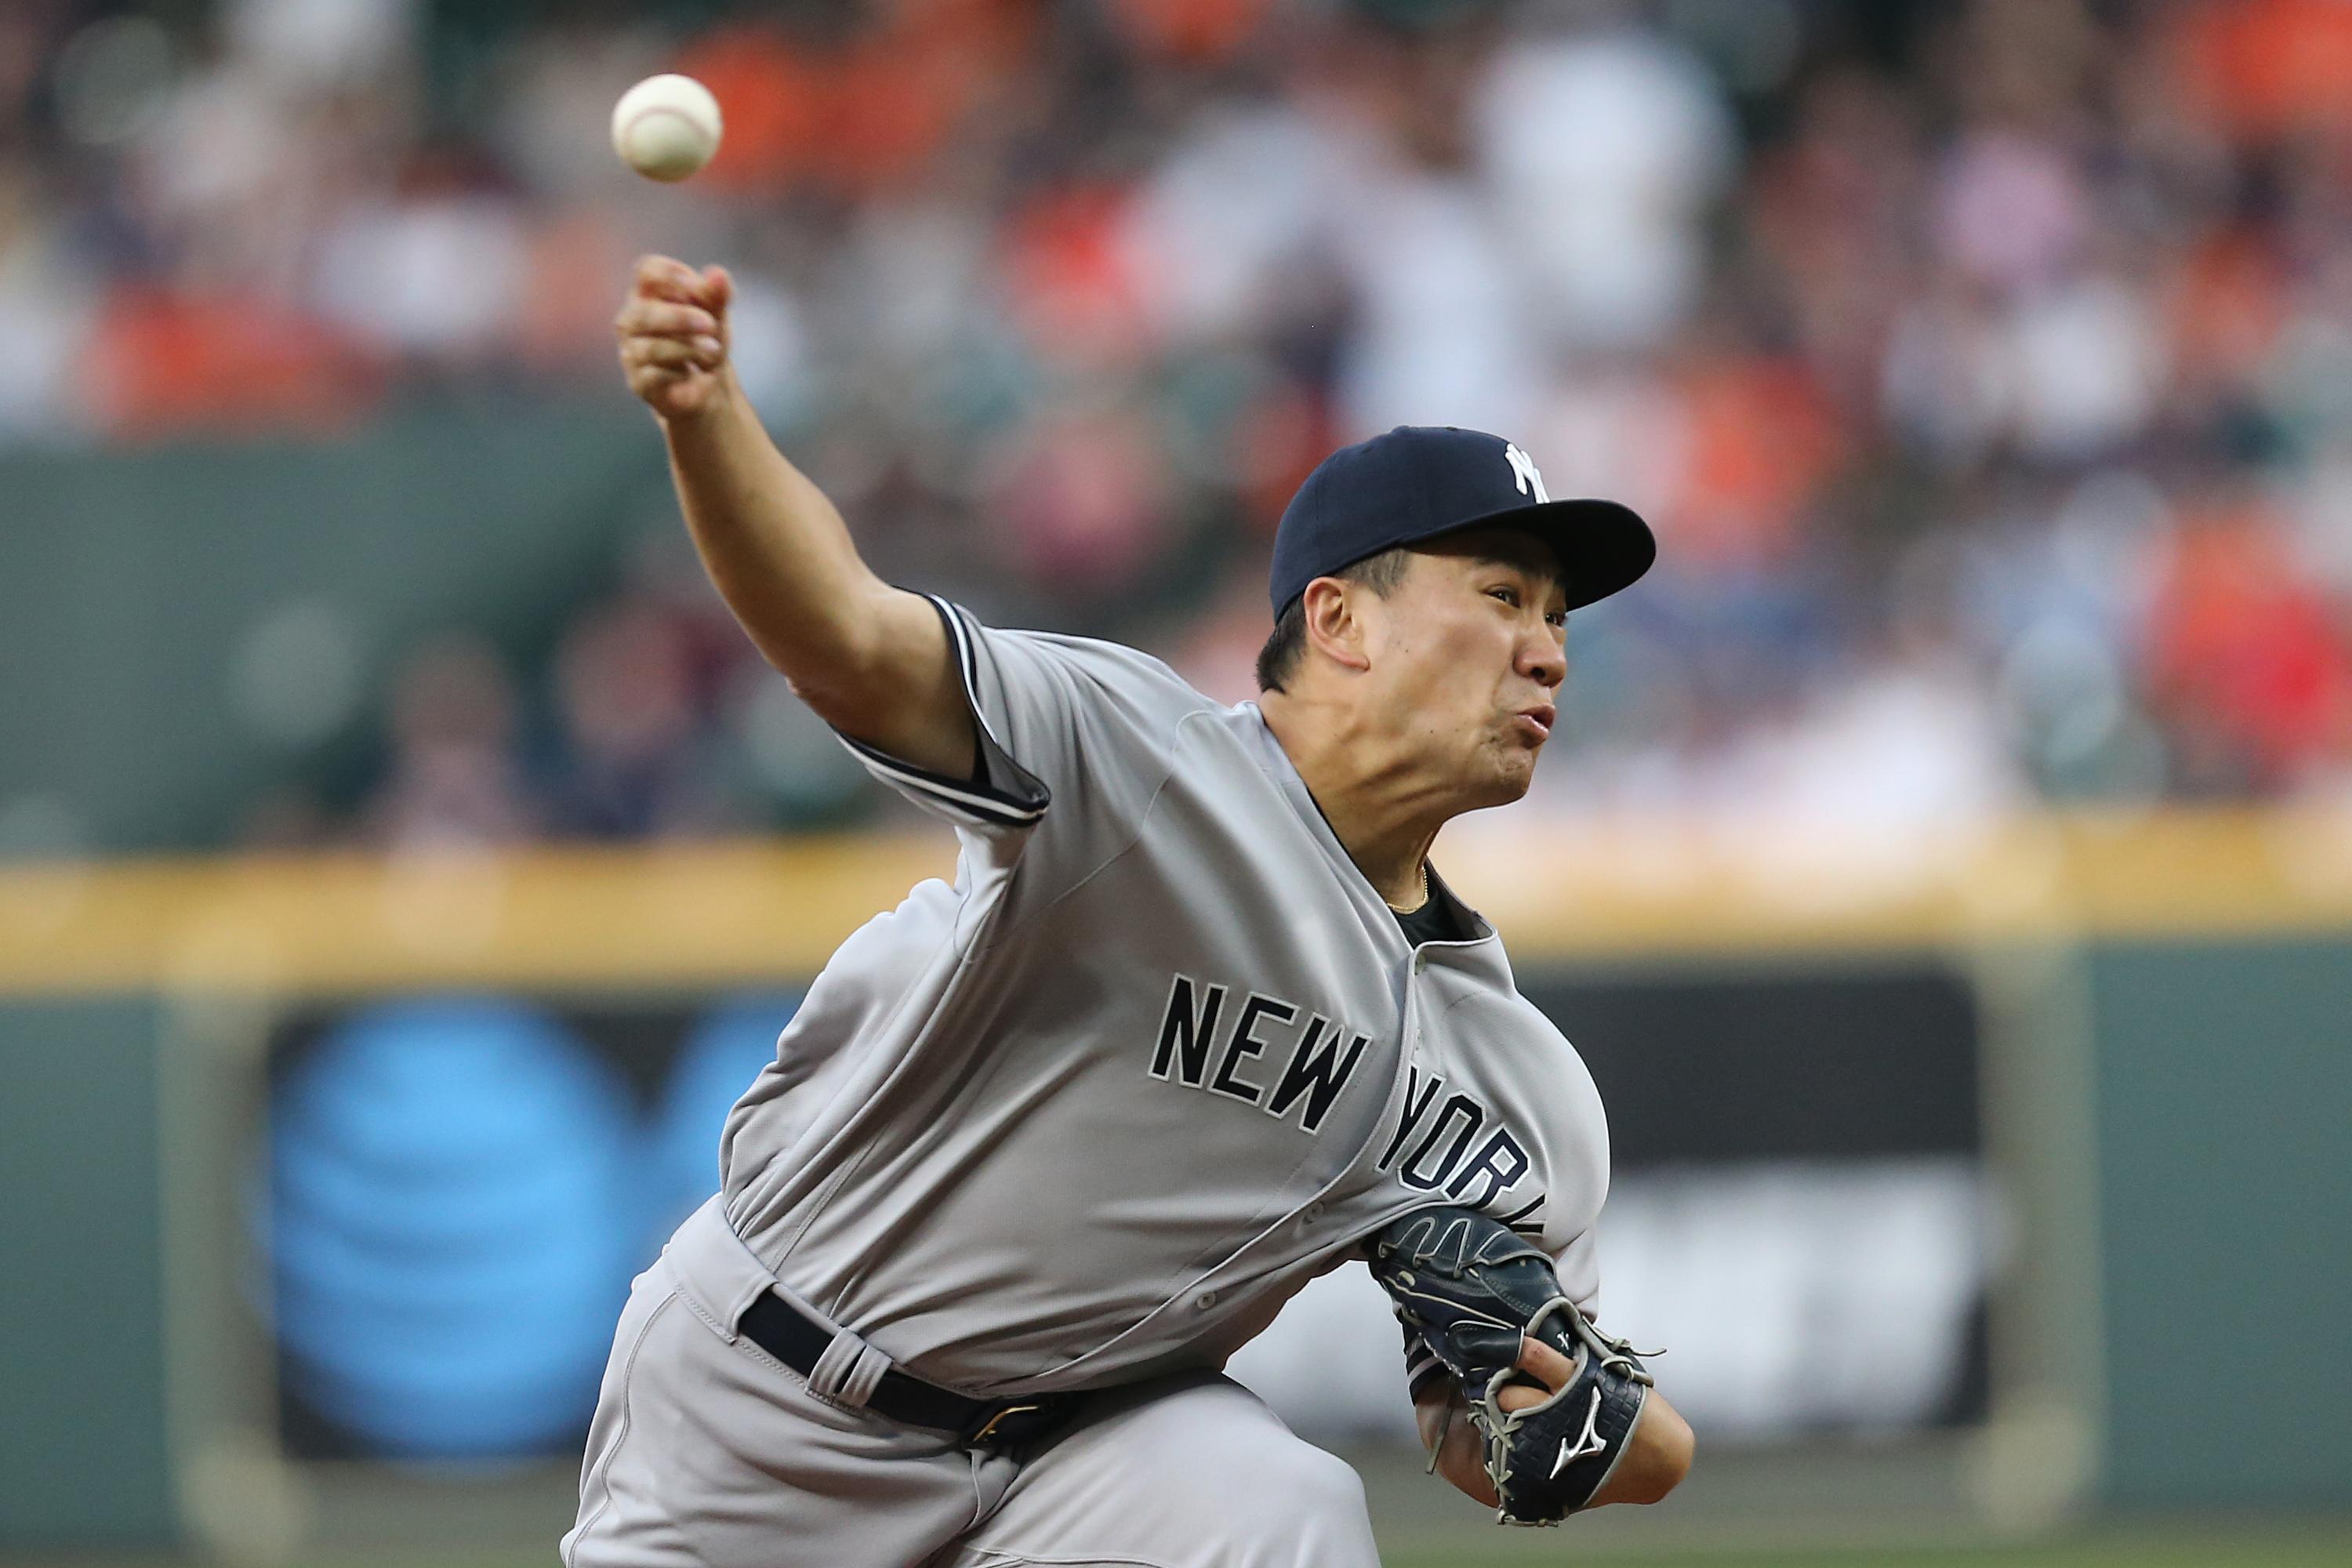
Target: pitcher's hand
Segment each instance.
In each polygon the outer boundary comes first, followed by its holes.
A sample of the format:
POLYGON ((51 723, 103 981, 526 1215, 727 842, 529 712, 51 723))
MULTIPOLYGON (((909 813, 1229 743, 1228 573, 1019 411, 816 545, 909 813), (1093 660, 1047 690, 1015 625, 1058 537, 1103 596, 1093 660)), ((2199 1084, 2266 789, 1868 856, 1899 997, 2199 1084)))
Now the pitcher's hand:
POLYGON ((734 393, 728 319, 733 282, 724 268, 715 266, 699 271, 670 258, 647 256, 636 262, 631 289, 614 321, 620 360, 631 389, 667 422, 705 414, 734 393))
MULTIPOLYGON (((1423 1444, 1433 1450, 1433 1470, 1486 1508, 1496 1507, 1499 1500, 1485 1468, 1484 1438, 1472 1420, 1458 1384, 1448 1378, 1438 1381, 1416 1404, 1416 1416, 1423 1444)), ((1549 1346, 1529 1339, 1523 1342, 1519 1368, 1532 1374, 1539 1370, 1552 1373, 1555 1386, 1572 1373, 1572 1364, 1549 1346)), ((1517 1410, 1540 1402, 1548 1393, 1531 1382, 1506 1386, 1496 1397, 1506 1410, 1517 1410)))
MULTIPOLYGON (((1696 1442, 1686 1421, 1653 1388, 1630 1447, 1592 1502, 1593 1508, 1617 1502, 1648 1503, 1659 1500, 1688 1474, 1696 1442)), ((1465 1494, 1489 1508, 1499 1502, 1485 1468, 1485 1440, 1469 1417, 1458 1386, 1447 1379, 1433 1386, 1415 1406, 1423 1445, 1434 1448, 1434 1470, 1465 1494)), ((1496 1397, 1505 1410, 1518 1410, 1539 1403, 1575 1376, 1576 1363, 1547 1343, 1524 1339, 1517 1366, 1531 1381, 1505 1386, 1496 1397)))

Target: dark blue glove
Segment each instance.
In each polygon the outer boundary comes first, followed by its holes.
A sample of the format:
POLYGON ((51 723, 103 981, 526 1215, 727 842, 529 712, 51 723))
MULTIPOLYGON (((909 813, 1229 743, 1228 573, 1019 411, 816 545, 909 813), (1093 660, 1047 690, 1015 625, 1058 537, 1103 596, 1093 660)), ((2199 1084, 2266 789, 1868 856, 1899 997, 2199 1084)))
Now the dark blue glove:
POLYGON ((1562 1293, 1551 1259, 1496 1220, 1464 1207, 1432 1207, 1397 1219, 1373 1237, 1368 1248, 1373 1275, 1391 1295, 1398 1315, 1459 1380, 1486 1447, 1486 1468, 1500 1500, 1499 1520, 1515 1524, 1552 1524, 1591 1504, 1631 1441, 1653 1379, 1628 1344, 1601 1336, 1562 1293), (1537 1405, 1507 1412, 1496 1400, 1501 1390, 1517 1379, 1522 1336, 1545 1342, 1577 1363, 1568 1383, 1537 1405))

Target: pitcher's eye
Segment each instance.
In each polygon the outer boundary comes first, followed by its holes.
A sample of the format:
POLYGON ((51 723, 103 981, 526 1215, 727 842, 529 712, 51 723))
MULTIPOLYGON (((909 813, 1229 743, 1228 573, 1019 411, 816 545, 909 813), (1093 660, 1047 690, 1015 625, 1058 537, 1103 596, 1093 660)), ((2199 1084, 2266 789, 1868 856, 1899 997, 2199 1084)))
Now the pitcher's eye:
POLYGON ((1521 602, 1517 589, 1506 585, 1494 587, 1487 590, 1488 595, 1515 607, 1521 602))

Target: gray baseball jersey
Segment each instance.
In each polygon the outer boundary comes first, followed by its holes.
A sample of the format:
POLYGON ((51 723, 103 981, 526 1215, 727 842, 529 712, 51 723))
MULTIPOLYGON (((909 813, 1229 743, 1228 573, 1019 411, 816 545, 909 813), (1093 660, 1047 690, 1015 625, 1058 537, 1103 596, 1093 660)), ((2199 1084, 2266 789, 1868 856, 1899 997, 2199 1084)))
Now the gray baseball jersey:
POLYGON ((854 1332, 847 1382, 878 1375, 885 1359, 941 1384, 985 1395, 1084 1388, 1219 1364, 1302 1284, 1388 1218, 1433 1202, 1476 1205, 1541 1239, 1580 1305, 1598 1290, 1591 1230, 1608 1185, 1606 1124, 1590 1077, 1565 1038, 1517 991, 1498 938, 1480 921, 1473 940, 1413 947, 1338 841, 1255 704, 1215 705, 1152 658, 1103 641, 989 628, 938 600, 981 729, 979 782, 938 777, 852 743, 879 778, 955 826, 962 847, 953 885, 929 881, 843 943, 724 1131, 722 1201, 728 1224, 783 1291, 854 1332))

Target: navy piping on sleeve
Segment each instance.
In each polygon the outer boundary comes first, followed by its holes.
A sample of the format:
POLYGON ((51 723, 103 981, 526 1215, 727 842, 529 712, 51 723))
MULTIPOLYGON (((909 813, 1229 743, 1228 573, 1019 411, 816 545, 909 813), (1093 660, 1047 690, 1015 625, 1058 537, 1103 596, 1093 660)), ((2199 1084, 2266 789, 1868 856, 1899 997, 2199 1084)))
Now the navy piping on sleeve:
POLYGON ((837 737, 873 771, 917 791, 960 814, 995 826, 1024 826, 1042 819, 1050 803, 1050 790, 1007 754, 987 722, 977 698, 977 662, 970 632, 960 615, 940 597, 926 595, 948 630, 983 760, 986 783, 955 779, 906 763, 845 734, 837 737))

